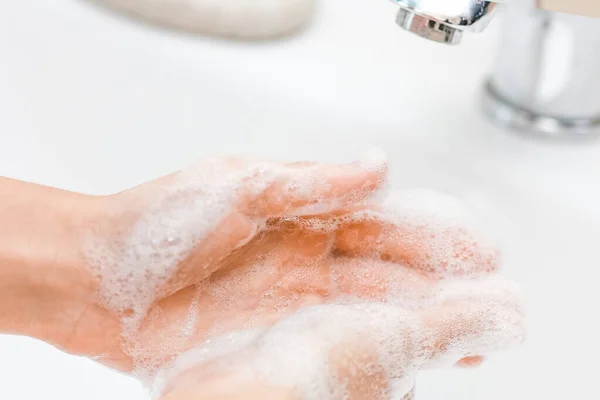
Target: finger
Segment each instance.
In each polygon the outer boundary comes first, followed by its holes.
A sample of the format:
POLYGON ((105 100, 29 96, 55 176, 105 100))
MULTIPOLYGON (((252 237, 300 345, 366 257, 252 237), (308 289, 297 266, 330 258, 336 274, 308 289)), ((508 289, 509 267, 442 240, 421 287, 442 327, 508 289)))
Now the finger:
POLYGON ((262 400, 266 399, 273 400, 302 400, 294 395, 291 391, 273 386, 260 382, 238 382, 227 377, 219 380, 203 381, 188 385, 184 388, 179 388, 162 397, 161 400, 262 400))
POLYGON ((439 281, 398 264, 377 259, 344 257, 338 257, 331 260, 329 267, 330 284, 329 297, 330 301, 339 301, 345 299, 355 299, 363 301, 370 301, 387 302, 399 305, 407 309, 418 309, 430 306, 438 292, 439 281))
MULTIPOLYGON (((417 312, 408 312, 395 305, 379 303, 368 303, 344 305, 324 305, 307 308, 279 322, 267 331, 256 336, 246 343, 244 349, 194 371, 194 382, 214 382, 216 377, 222 383, 216 396, 222 395, 229 399, 244 398, 239 388, 264 395, 274 393, 272 398, 300 399, 305 398, 343 398, 352 400, 401 398, 410 394, 418 370, 424 366, 453 365, 462 359, 484 355, 521 343, 524 337, 523 316, 513 308, 487 299, 478 302, 461 299, 455 299, 435 307, 417 312)), ((187 395, 201 395, 202 385, 196 385, 196 389, 188 389, 187 395)))
MULTIPOLYGON (((165 294, 169 294, 191 283, 204 280, 217 270, 223 267, 222 260, 251 239, 262 230, 264 218, 280 215, 292 215, 316 212, 326 212, 362 200, 382 185, 386 171, 385 159, 371 159, 359 163, 344 165, 328 165, 312 163, 295 163, 277 167, 269 163, 260 163, 256 165, 270 165, 275 171, 267 171, 263 174, 277 176, 274 183, 270 185, 248 205, 251 214, 260 218, 248 218, 242 213, 234 212, 227 214, 207 236, 199 242, 182 264, 165 289, 165 294)), ((235 159, 221 161, 225 168, 240 168, 241 161, 235 159)), ((261 186, 252 180, 269 180, 273 177, 256 177, 248 180, 247 187, 261 186)), ((377 153, 370 158, 382 156, 377 153)))
POLYGON ((500 349, 510 346, 511 341, 518 343, 524 333, 523 322, 525 313, 519 288, 512 282, 496 277, 477 279, 439 281, 393 263, 366 259, 338 258, 331 265, 331 278, 330 301, 377 301, 395 305, 401 308, 431 315, 430 321, 444 321, 434 336, 439 339, 438 349, 442 353, 449 347, 458 353, 448 354, 444 359, 449 366, 456 361, 461 366, 476 366, 482 362, 482 356, 488 355, 494 348, 479 347, 468 351, 467 345, 478 339, 482 344, 491 341, 500 349), (455 342, 460 343, 463 337, 467 338, 462 342, 463 350, 451 344, 455 342))
POLYGON ((439 280, 417 272, 412 269, 390 262, 378 260, 343 257, 338 257, 329 261, 329 285, 328 300, 336 302, 344 300, 374 301, 391 303, 409 310, 420 310, 435 307, 446 303, 459 301, 470 302, 487 301, 499 304, 525 315, 522 297, 518 285, 512 282, 497 276, 493 276, 475 279, 461 279, 439 280))
MULTIPOLYGON (((262 400, 266 399, 273 400, 303 400, 290 389, 278 387, 259 381, 248 382, 238 381, 229 377, 225 377, 219 380, 201 381, 173 391, 162 397, 161 400, 262 400)), ((364 396, 362 395, 365 391, 363 386, 360 385, 358 380, 353 380, 349 384, 359 384, 356 394, 346 400, 377 400, 377 398, 364 396)), ((414 400, 414 390, 403 396, 401 400, 414 400)))
POLYGON ((292 399, 287 392, 278 388, 260 384, 254 381, 240 378, 242 371, 240 360, 247 361, 248 353, 252 351, 252 345, 265 330, 259 329, 236 331, 216 337, 206 341, 199 346, 180 355, 158 373, 152 388, 153 397, 167 400, 178 400, 253 399, 260 400, 265 398, 282 399, 292 399))
MULTIPOLYGON (((143 284, 136 284, 130 290, 135 293, 142 292, 147 307, 155 300, 185 287, 191 283, 205 279, 221 267, 220 261, 234 250, 253 238, 268 217, 276 215, 286 215, 320 209, 324 211, 362 199, 382 183, 385 167, 372 162, 346 166, 302 165, 278 166, 268 161, 237 158, 208 159, 195 166, 118 195, 116 208, 130 210, 126 213, 118 213, 131 219, 117 224, 131 237, 123 240, 137 244, 133 250, 126 248, 122 251, 131 253, 135 263, 140 265, 135 271, 153 268, 152 272, 140 273, 143 284)), ((121 258, 116 257, 114 269, 120 268, 121 258)))
POLYGON ((502 291, 494 288, 495 283, 483 283, 479 285, 490 287, 490 296, 480 295, 473 297, 461 295, 453 299, 449 296, 444 304, 420 312, 430 335, 435 339, 434 351, 427 366, 451 366, 458 363, 465 364, 475 364, 481 361, 483 357, 518 346, 522 343, 525 338, 524 314, 519 293, 513 293, 509 296, 498 297, 498 293, 502 291))
POLYGON ((366 158, 358 162, 343 165, 298 163, 283 165, 270 172, 276 175, 276 179, 263 191, 257 196, 252 197, 248 207, 252 215, 265 217, 313 215, 327 213, 360 201, 366 198, 383 185, 387 172, 387 164, 384 155, 377 150, 368 154, 366 158))
POLYGON ((340 226, 337 233, 336 248, 341 253, 356 256, 366 255, 378 257, 403 264, 436 277, 451 276, 476 276, 488 274, 498 269, 500 262, 499 252, 476 227, 468 213, 458 201, 447 196, 427 192, 411 191, 388 197, 380 206, 355 208, 344 214, 337 216, 340 226))
POLYGON ((302 310, 277 324, 257 341, 260 359, 274 364, 264 367, 273 384, 286 378, 288 383, 301 398, 345 398, 354 400, 363 399, 381 399, 400 398, 410 392, 414 384, 415 375, 429 348, 418 334, 421 324, 416 314, 391 305, 379 303, 339 305, 331 304, 312 307, 302 310), (294 349, 295 355, 291 357, 277 352, 280 348, 294 349), (291 366, 289 360, 297 360, 291 366))
POLYGON ((480 366, 484 361, 484 357, 478 356, 468 356, 470 357, 465 357, 462 359, 456 364, 458 367, 469 368, 480 366))
MULTIPOLYGON (((397 308, 382 304, 363 305, 331 305, 311 307, 281 321, 240 350, 218 359, 207 362, 203 360, 201 364, 187 369, 187 379, 183 380, 184 373, 169 387, 178 387, 177 391, 195 399, 205 399, 206 386, 218 389, 210 395, 229 399, 253 398, 247 394, 259 393, 265 398, 300 399, 311 398, 361 400, 383 400, 402 397, 410 392, 413 386, 416 370, 424 358, 420 354, 422 345, 415 332, 420 326, 414 314, 409 314, 397 308), (193 387, 186 387, 186 382, 194 382, 193 387)), ((170 400, 183 400, 187 397, 167 397, 170 400)))

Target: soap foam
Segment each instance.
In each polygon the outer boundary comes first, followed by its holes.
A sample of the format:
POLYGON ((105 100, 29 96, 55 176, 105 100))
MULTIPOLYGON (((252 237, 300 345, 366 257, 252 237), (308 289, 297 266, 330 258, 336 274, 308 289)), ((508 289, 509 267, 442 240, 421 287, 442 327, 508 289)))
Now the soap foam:
MULTIPOLYGON (((229 214, 241 206, 249 207, 269 190, 277 189, 268 200, 278 204, 276 217, 290 213, 297 215, 325 213, 346 203, 364 197, 368 189, 359 187, 343 196, 327 196, 332 188, 321 164, 303 166, 276 163, 269 160, 244 158, 212 158, 204 161, 175 175, 172 180, 153 191, 149 203, 143 204, 135 221, 120 232, 103 235, 95 231, 89 239, 85 254, 99 282, 99 299, 102 305, 121 319, 125 352, 134 357, 137 371, 157 362, 151 356, 152 351, 143 350, 136 335, 154 302, 165 294, 181 263, 229 214), (290 196, 297 200, 289 204, 285 203, 290 196)), ((250 208, 246 216, 252 226, 250 235, 238 243, 240 248, 266 228, 266 218, 250 208)), ((368 165, 356 164, 356 172, 385 170, 385 158, 375 152, 367 157, 368 165)), ((377 173, 382 180, 385 172, 377 173)), ((257 205, 264 205, 262 199, 257 205)))
POLYGON ((417 373, 423 367, 452 366, 465 356, 484 355, 519 344, 523 338, 522 314, 488 299, 478 299, 483 305, 477 306, 474 313, 463 311, 468 318, 459 315, 441 316, 441 327, 426 326, 419 313, 408 311, 397 305, 364 301, 354 304, 326 304, 305 308, 281 320, 269 329, 246 331, 225 335, 183 355, 160 376, 174 379, 192 369, 196 383, 214 376, 227 376, 233 384, 244 382, 263 382, 269 386, 291 389, 299 400, 319 400, 323 399, 342 400, 352 398, 351 387, 347 384, 358 376, 370 376, 382 374, 384 378, 381 387, 373 387, 370 399, 401 399, 410 394, 414 386, 417 373), (443 349, 434 350, 440 328, 445 332, 451 327, 465 331, 448 342, 443 349))
POLYGON ((284 318, 269 328, 228 333, 188 352, 161 373, 162 387, 171 382, 178 387, 183 384, 177 377, 191 370, 195 382, 226 376, 233 382, 260 382, 273 387, 290 388, 300 400, 349 399, 351 388, 347 385, 357 376, 384 374, 384 379, 373 399, 400 399, 411 394, 418 369, 450 367, 466 356, 485 356, 520 344, 524 336, 522 297, 517 285, 496 276, 475 279, 457 278, 442 280, 432 280, 408 267, 371 258, 355 259, 341 257, 331 262, 332 288, 327 303, 304 308, 284 318), (347 274, 357 274, 350 279, 365 287, 381 287, 383 296, 353 296, 336 287, 340 278, 348 278, 347 274), (449 309, 435 316, 435 326, 426 325, 421 316, 437 309, 449 309), (441 348, 434 351, 435 343, 443 335, 449 335, 441 348), (371 271, 383 270, 378 277, 371 271))
POLYGON ((500 263, 500 252, 488 238, 491 236, 476 217, 470 213, 463 203, 453 197, 425 190, 408 190, 388 194, 384 197, 371 197, 355 205, 354 210, 348 213, 327 218, 287 218, 305 229, 317 233, 328 233, 337 231, 351 225, 375 223, 381 225, 382 231, 379 237, 361 239, 363 244, 368 245, 381 257, 390 257, 386 252, 385 243, 396 241, 409 255, 404 262, 412 268, 429 274, 437 278, 448 278, 458 275, 469 277, 483 276, 496 270, 500 263))
MULTIPOLYGON (((192 249, 205 238, 234 207, 248 179, 258 174, 264 167, 259 163, 244 171, 236 172, 224 159, 210 159, 177 175, 172 185, 164 188, 153 202, 147 206, 131 229, 111 242, 104 241, 102 237, 93 237, 86 254, 100 279, 100 301, 110 310, 122 316, 126 332, 133 333, 139 326, 151 305, 175 273, 180 262, 191 253, 192 249)), ((266 187, 272 178, 252 181, 258 186, 266 187)))
POLYGON ((365 350, 373 359, 373 364, 355 365, 365 373, 380 364, 390 379, 406 380, 403 396, 412 388, 412 381, 419 366, 426 358, 419 336, 421 328, 418 319, 398 308, 383 304, 364 303, 352 305, 337 305, 333 304, 312 307, 301 311, 277 324, 257 341, 258 353, 250 362, 250 370, 260 379, 264 379, 274 385, 294 388, 299 398, 308 400, 333 399, 344 399, 347 395, 346 381, 352 376, 340 376, 336 365, 331 365, 336 353, 345 354, 353 358, 352 352, 368 337, 368 343, 365 350), (293 367, 289 366, 290 360, 294 360, 293 367))
MULTIPOLYGON (((325 213, 346 203, 363 198, 366 188, 359 188, 341 198, 324 198, 331 188, 317 166, 278 165, 266 160, 210 159, 178 174, 170 185, 160 188, 153 201, 140 211, 140 215, 131 228, 108 240, 95 236, 86 252, 100 282, 100 299, 105 307, 122 318, 124 351, 134 359, 136 374, 149 381, 159 369, 153 388, 158 396, 179 376, 201 365, 205 375, 233 374, 235 378, 248 381, 261 380, 275 386, 292 388, 302 400, 347 399, 351 390, 347 382, 356 374, 384 374, 384 384, 374 398, 399 399, 411 392, 417 371, 424 366, 451 365, 464 356, 484 355, 521 342, 523 334, 521 301, 512 285, 495 278, 481 277, 495 272, 499 260, 497 251, 487 243, 464 207, 455 199, 425 191, 411 191, 390 195, 383 199, 361 201, 354 212, 328 217, 306 217, 325 213), (309 232, 331 234, 352 224, 377 222, 389 227, 378 240, 391 239, 418 249, 417 256, 402 263, 381 260, 382 253, 352 258, 335 255, 329 257, 330 288, 324 304, 310 306, 290 314, 290 309, 298 297, 279 302, 276 312, 287 316, 269 328, 234 331, 223 335, 219 320, 207 334, 211 339, 171 361, 171 357, 190 347, 190 341, 202 316, 202 310, 197 300, 202 292, 219 299, 223 311, 235 310, 242 298, 232 292, 232 288, 242 289, 257 276, 269 272, 272 253, 263 254, 245 265, 252 273, 243 278, 235 273, 217 282, 206 281, 200 286, 179 334, 165 338, 160 348, 148 348, 139 334, 140 324, 151 327, 163 318, 160 307, 151 308, 176 273, 178 265, 246 198, 255 199, 276 186, 282 191, 269 201, 282 202, 291 194, 297 199, 314 199, 292 209, 282 207, 279 221, 266 222, 262 215, 247 215, 253 226, 251 235, 239 242, 240 247, 267 230, 277 230, 286 224, 299 225, 309 232), (436 331, 423 323, 422 313, 449 304, 466 304, 467 314, 449 314, 466 333, 450 339, 444 348, 434 353, 436 331), (335 357, 352 357, 354 347, 372 357, 372 362, 353 364, 354 371, 340 370, 335 357), (344 286, 351 280, 351 290, 344 286)), ((383 173, 386 159, 378 152, 371 152, 357 164, 360 168, 383 173)), ((320 271, 308 261, 302 268, 296 268, 285 276, 290 282, 308 280, 320 271)), ((282 280, 263 295, 265 300, 273 299, 275 290, 287 281, 282 280)))
POLYGON ((262 381, 275 387, 292 388, 300 400, 349 399, 348 376, 341 379, 331 355, 341 349, 359 347, 364 343, 373 354, 372 363, 353 365, 352 375, 374 373, 381 369, 385 372, 385 384, 373 399, 401 399, 411 393, 417 371, 422 368, 453 366, 463 357, 487 355, 520 344, 524 335, 522 299, 517 286, 494 275, 495 268, 482 268, 478 263, 498 263, 496 250, 485 242, 475 221, 455 199, 426 191, 411 191, 389 196, 377 207, 334 218, 287 218, 285 222, 297 223, 310 231, 322 233, 332 232, 351 223, 376 220, 402 227, 404 233, 403 240, 414 239, 430 257, 405 265, 370 257, 337 257, 331 262, 329 303, 302 309, 240 344, 230 358, 211 363, 204 357, 195 358, 194 354, 203 354, 203 347, 183 356, 187 363, 177 363, 169 375, 172 379, 184 370, 203 364, 202 375, 231 376, 233 381, 262 381), (441 333, 430 327, 424 327, 419 313, 453 304, 460 304, 459 308, 439 318, 451 327, 465 332, 449 339, 442 348, 433 352, 434 343, 441 333), (364 294, 350 293, 343 286, 350 281, 354 285, 353 290, 364 294), (458 250, 468 253, 469 257, 457 256, 457 243, 461 245, 458 250), (234 373, 230 370, 233 364, 237 365, 234 373))
MULTIPOLYGON (((411 259, 404 261, 410 266, 418 270, 430 273, 437 277, 450 277, 458 274, 474 276, 490 273, 500 264, 499 252, 488 240, 483 228, 479 224, 477 220, 460 201, 449 196, 425 190, 409 190, 390 194, 377 208, 360 211, 348 217, 352 220, 374 220, 388 226, 383 233, 386 240, 395 239, 405 248, 410 248, 411 259)), ((381 251, 383 255, 385 250, 382 246, 381 251)))
POLYGON ((417 369, 427 360, 430 346, 422 344, 420 321, 415 316, 396 307, 383 304, 366 304, 342 305, 330 304, 306 308, 282 320, 266 331, 256 330, 227 335, 217 340, 220 345, 214 346, 215 340, 211 340, 207 345, 184 354, 159 376, 172 379, 204 363, 205 367, 194 374, 197 380, 213 375, 223 375, 232 376, 232 382, 261 381, 276 387, 291 388, 302 400, 348 399, 347 379, 360 372, 340 370, 335 360, 354 356, 349 348, 356 348, 368 337, 370 342, 364 352, 374 362, 354 366, 362 373, 369 374, 382 366, 387 379, 394 384, 380 388, 382 398, 393 398, 388 391, 392 388, 402 394, 400 398, 411 391, 417 369), (233 354, 232 358, 217 359, 226 354, 233 354))
POLYGON ((252 344, 260 335, 264 333, 264 329, 255 328, 242 331, 234 331, 212 339, 207 340, 199 346, 185 352, 164 366, 157 374, 152 384, 151 391, 152 397, 157 399, 169 389, 169 385, 177 378, 188 371, 193 369, 199 365, 211 363, 218 358, 226 356, 240 351, 252 344))

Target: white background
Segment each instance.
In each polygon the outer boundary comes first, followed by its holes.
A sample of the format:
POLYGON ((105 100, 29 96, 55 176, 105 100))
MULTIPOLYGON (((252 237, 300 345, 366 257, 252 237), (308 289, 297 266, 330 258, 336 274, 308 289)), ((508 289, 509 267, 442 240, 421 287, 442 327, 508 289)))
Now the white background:
MULTIPOLYGON (((255 153, 288 159, 351 160, 366 146, 379 145, 389 154, 393 188, 430 187, 457 195, 490 217, 490 224, 505 246, 506 274, 522 282, 527 294, 529 313, 529 339, 522 349, 492 358, 484 367, 474 371, 457 370, 423 374, 418 383, 418 399, 534 399, 598 398, 594 363, 599 357, 597 311, 600 298, 596 277, 600 262, 597 247, 600 230, 600 147, 594 143, 583 145, 555 145, 524 140, 492 127, 479 115, 477 100, 480 85, 493 60, 499 20, 483 35, 466 36, 464 45, 454 48, 427 43, 394 27, 394 6, 383 0, 324 0, 316 23, 301 36, 278 43, 245 44, 189 37, 141 25, 78 0, 0 0, 0 174, 87 193, 110 193, 175 170, 204 155, 219 153, 255 153)), ((136 382, 86 360, 66 356, 44 344, 26 338, 0 337, 0 399, 143 399, 145 395, 136 382)))

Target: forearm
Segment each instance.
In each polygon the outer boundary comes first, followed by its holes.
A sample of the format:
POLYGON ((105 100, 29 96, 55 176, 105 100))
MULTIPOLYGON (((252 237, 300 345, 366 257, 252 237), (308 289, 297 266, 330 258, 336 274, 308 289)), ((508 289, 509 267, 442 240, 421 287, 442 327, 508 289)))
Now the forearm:
POLYGON ((51 342, 59 341, 68 333, 69 325, 92 292, 93 278, 86 269, 80 252, 84 231, 94 218, 94 200, 86 196, 0 177, 0 333, 29 335, 51 342))

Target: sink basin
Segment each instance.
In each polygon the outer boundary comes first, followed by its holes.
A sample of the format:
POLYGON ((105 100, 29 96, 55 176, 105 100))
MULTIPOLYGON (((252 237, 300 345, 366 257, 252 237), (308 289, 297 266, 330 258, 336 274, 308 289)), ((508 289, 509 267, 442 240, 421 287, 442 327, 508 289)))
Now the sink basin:
MULTIPOLYGON (((391 186, 396 189, 422 187, 443 191, 464 199, 486 217, 505 250, 505 273, 525 286, 529 312, 529 339, 521 349, 494 357, 479 369, 422 373, 417 385, 419 400, 455 399, 478 400, 588 398, 597 391, 591 370, 583 367, 599 356, 600 326, 590 310, 600 299, 593 275, 600 262, 596 243, 600 233, 600 145, 592 143, 573 145, 529 141, 491 127, 479 113, 477 100, 480 84, 493 59, 499 20, 483 34, 467 36, 460 47, 442 47, 405 33, 394 26, 394 6, 384 1, 324 0, 315 25, 298 37, 275 43, 240 43, 194 38, 137 24, 81 1, 0 1, 0 174, 78 191, 100 194, 115 192, 179 168, 209 154, 251 153, 287 159, 352 160, 366 147, 381 146, 388 154, 392 173, 391 186)), ((85 360, 68 356, 32 339, 0 336, 0 398, 19 400, 47 397, 67 399, 146 398, 142 388, 133 380, 85 360)))

